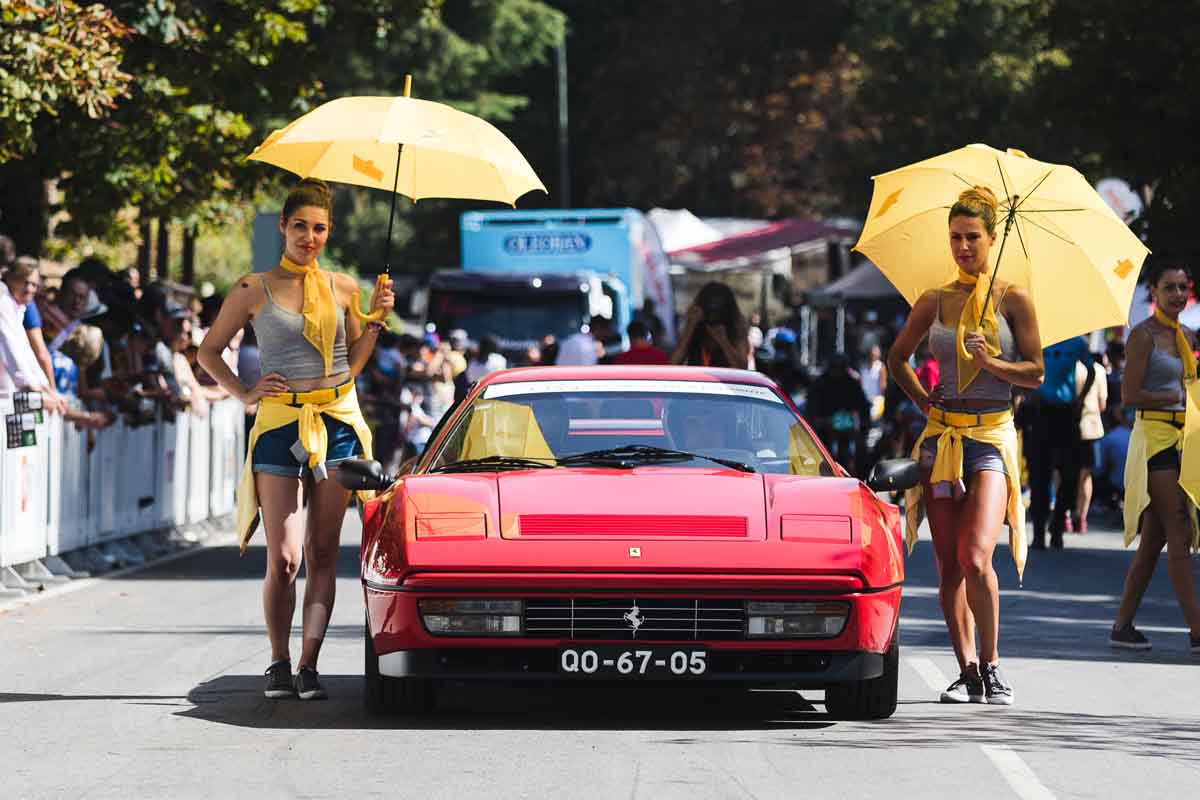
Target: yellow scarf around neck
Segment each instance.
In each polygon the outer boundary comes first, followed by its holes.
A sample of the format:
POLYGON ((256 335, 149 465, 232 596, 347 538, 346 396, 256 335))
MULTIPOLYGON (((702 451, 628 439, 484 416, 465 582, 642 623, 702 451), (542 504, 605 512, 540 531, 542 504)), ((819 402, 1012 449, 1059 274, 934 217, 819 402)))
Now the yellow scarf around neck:
POLYGON ((1159 309, 1155 307, 1154 314, 1155 320, 1165 327, 1173 329, 1176 342, 1177 352, 1183 364, 1183 377, 1185 382, 1194 380, 1197 375, 1197 363, 1190 343, 1179 322, 1170 318, 1159 309))
POLYGON ((322 356, 325 376, 329 376, 332 370, 333 350, 337 325, 337 305, 330 281, 324 276, 316 259, 306 265, 298 265, 283 255, 279 265, 288 272, 303 275, 303 293, 302 314, 304 318, 303 336, 322 356))
MULTIPOLYGON (((302 314, 304 318, 303 337, 322 355, 325 376, 329 376, 332 370, 333 350, 337 327, 337 305, 330 281, 324 277, 316 259, 306 266, 297 264, 283 255, 279 264, 285 271, 303 275, 303 293, 302 314)), ((355 291, 351 309, 360 322, 382 321, 385 311, 382 309, 365 315, 359 308, 359 292, 355 291)), ((376 282, 376 292, 387 276, 379 275, 376 282)))
POLYGON ((960 283, 974 284, 974 288, 964 304, 956 330, 957 358, 957 391, 961 394, 973 381, 978 375, 982 368, 965 348, 965 337, 967 333, 977 330, 983 333, 988 347, 988 351, 993 357, 1000 354, 998 325, 994 305, 988 298, 991 282, 987 275, 972 275, 959 268, 957 278, 960 283))

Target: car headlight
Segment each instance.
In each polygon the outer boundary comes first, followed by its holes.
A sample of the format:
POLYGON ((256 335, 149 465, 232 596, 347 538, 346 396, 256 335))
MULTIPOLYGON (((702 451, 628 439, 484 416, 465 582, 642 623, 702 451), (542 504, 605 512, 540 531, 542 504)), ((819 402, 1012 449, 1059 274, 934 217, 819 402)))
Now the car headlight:
POLYGON ((849 603, 845 601, 800 602, 796 601, 746 601, 747 638, 828 638, 838 636, 844 628, 849 614, 849 603))
POLYGON ((420 599, 417 604, 424 626, 431 634, 469 636, 520 635, 523 631, 523 601, 499 599, 420 599))

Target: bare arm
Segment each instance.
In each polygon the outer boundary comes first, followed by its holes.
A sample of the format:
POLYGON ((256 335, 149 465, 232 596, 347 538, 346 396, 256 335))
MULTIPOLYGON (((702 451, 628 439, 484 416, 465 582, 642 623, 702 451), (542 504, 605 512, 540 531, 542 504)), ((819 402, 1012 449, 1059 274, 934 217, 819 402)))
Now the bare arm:
POLYGON ((703 311, 697 306, 692 305, 688 310, 684 327, 670 356, 671 363, 675 365, 685 364, 692 338, 701 319, 703 311))
POLYGON ((1044 363, 1036 315, 1028 293, 1021 287, 1013 286, 1008 290, 1007 297, 1008 316, 1016 341, 1018 349, 1024 360, 1011 362, 991 356, 987 351, 982 333, 968 333, 964 345, 985 370, 1016 387, 1035 388, 1041 385, 1044 375, 1044 363))
POLYGON ((249 275, 238 279, 223 303, 216 319, 198 349, 197 358, 200 364, 219 385, 245 405, 249 406, 264 396, 286 392, 289 388, 283 377, 277 373, 271 373, 262 377, 256 386, 247 390, 221 356, 222 352, 235 335, 249 322, 254 308, 261 305, 266 296, 259 276, 249 275))
POLYGON ((1143 387, 1145 374, 1150 354, 1154 347, 1153 334, 1143 325, 1138 325, 1131 330, 1126 343, 1126 363, 1122 378, 1122 403, 1140 408, 1158 408, 1178 404, 1182 399, 1181 390, 1161 391, 1145 391, 1143 387))
MULTIPOLYGON (((334 276, 345 310, 346 330, 347 342, 349 342, 348 353, 349 368, 352 376, 357 377, 369 361, 378 339, 379 327, 370 325, 365 330, 350 305, 357 302, 358 284, 352 276, 338 273, 334 276)), ((394 305, 393 282, 388 278, 372 295, 370 312, 385 308, 389 313, 394 305)))
POLYGON ((901 330, 888 352, 887 359, 887 367, 891 375, 905 394, 923 411, 927 411, 930 404, 930 397, 916 376, 915 372, 908 362, 921 340, 925 337, 933 323, 937 312, 937 290, 932 290, 924 293, 914 305, 901 330))

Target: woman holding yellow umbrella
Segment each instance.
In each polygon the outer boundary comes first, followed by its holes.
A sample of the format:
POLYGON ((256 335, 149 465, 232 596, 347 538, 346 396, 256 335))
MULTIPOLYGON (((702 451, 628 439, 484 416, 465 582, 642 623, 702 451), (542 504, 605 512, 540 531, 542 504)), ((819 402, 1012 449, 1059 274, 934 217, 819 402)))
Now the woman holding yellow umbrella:
POLYGON ((923 502, 929 518, 939 578, 939 597, 961 674, 941 695, 942 702, 981 702, 1010 705, 1014 694, 999 668, 999 589, 991 558, 1005 520, 1020 539, 1024 528, 1012 403, 1012 386, 1037 387, 1043 378, 1042 349, 1035 310, 1025 289, 990 276, 988 256, 995 241, 998 204, 995 195, 984 186, 964 190, 948 211, 948 242, 958 273, 951 283, 921 293, 888 355, 888 367, 903 390, 929 417, 914 451, 923 468, 923 484, 909 502, 923 502), (941 383, 927 393, 907 361, 927 334, 932 355, 939 361, 941 383))
POLYGON ((333 222, 329 188, 320 180, 304 179, 287 197, 278 223, 285 247, 279 264, 269 272, 246 275, 236 282, 199 349, 199 362, 220 385, 247 405, 260 404, 237 497, 237 524, 243 551, 261 513, 267 541, 267 570, 263 590, 263 603, 272 655, 267 671, 266 697, 325 698, 318 676, 317 661, 333 607, 340 532, 350 493, 329 476, 341 461, 359 455, 371 458, 371 435, 358 405, 353 380, 368 361, 383 325, 379 320, 395 305, 389 279, 378 280, 368 316, 359 311, 357 281, 350 276, 322 271, 317 259, 327 243, 333 222), (220 356, 226 345, 248 323, 253 324, 259 345, 263 377, 247 391, 220 356), (306 565, 302 644, 298 672, 292 678, 289 642, 296 599, 295 581, 302 561, 306 565))

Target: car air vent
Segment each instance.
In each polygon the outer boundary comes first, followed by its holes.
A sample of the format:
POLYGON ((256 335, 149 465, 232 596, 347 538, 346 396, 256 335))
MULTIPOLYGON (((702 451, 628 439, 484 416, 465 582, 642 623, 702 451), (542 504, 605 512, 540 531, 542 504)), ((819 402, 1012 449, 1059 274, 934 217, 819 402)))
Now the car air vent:
POLYGON ((592 514, 521 514, 520 519, 520 536, 525 537, 564 537, 573 536, 628 537, 633 538, 657 536, 698 537, 724 537, 745 538, 748 534, 747 518, 743 516, 695 515, 614 515, 592 514))
POLYGON ((530 598, 525 601, 525 635, 534 638, 568 638, 578 640, 628 640, 651 641, 686 640, 739 640, 744 638, 745 616, 743 600, 737 599, 626 598, 617 596, 609 598, 530 598))

